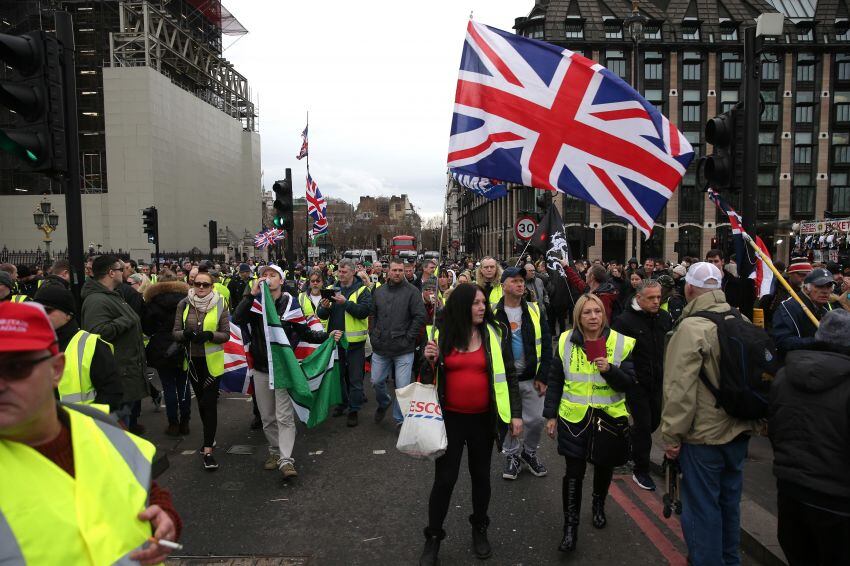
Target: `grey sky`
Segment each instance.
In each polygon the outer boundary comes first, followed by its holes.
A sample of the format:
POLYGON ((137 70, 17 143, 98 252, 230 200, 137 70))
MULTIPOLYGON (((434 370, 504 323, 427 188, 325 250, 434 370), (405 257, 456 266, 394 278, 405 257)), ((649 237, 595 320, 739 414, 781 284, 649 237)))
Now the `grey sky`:
POLYGON ((445 165, 456 78, 467 21, 471 10, 477 21, 510 31, 515 17, 527 14, 533 6, 533 0, 436 0, 421 2, 379 0, 361 1, 227 0, 223 2, 250 32, 236 41, 227 37, 224 54, 249 81, 259 102, 264 186, 269 189, 274 180, 282 178, 286 167, 292 168, 295 196, 304 195, 306 160, 296 161, 308 109, 310 113, 310 171, 325 197, 339 197, 356 204, 360 195, 385 195, 407 193, 424 218, 441 212, 445 181, 445 165))

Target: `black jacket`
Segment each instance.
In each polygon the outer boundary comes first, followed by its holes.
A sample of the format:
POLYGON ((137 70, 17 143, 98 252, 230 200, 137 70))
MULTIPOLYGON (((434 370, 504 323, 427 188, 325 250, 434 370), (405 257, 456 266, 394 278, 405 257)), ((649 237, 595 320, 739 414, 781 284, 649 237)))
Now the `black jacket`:
POLYGON ((135 290, 132 286, 125 282, 122 282, 115 290, 136 313, 141 318, 143 314, 144 302, 142 294, 135 290))
POLYGON ((373 351, 381 356, 392 357, 414 352, 421 328, 425 325, 425 308, 421 294, 416 287, 403 279, 398 285, 386 283, 374 290, 372 295, 370 340, 373 351))
POLYGON ((742 300, 741 295, 741 285, 740 278, 733 275, 727 271, 723 269, 723 278, 721 283, 721 287, 726 297, 728 305, 740 309, 742 300))
MULTIPOLYGON (((113 354, 108 344, 101 339, 97 341, 90 369, 90 378, 96 392, 95 403, 109 406, 110 412, 118 410, 122 402, 123 392, 121 377, 118 373, 113 354)), ((59 349, 64 352, 69 342, 80 329, 73 319, 62 327, 56 329, 59 349)))
POLYGON ((772 385, 770 395, 769 437, 773 445, 774 455, 773 471, 779 482, 779 489, 802 502, 845 513, 850 513, 850 448, 850 351, 843 353, 824 351, 800 350, 789 352, 785 367, 779 371, 772 385))
MULTIPOLYGON (((232 321, 239 326, 247 325, 250 333, 250 351, 253 358, 253 367, 258 371, 268 373, 267 345, 263 327, 262 314, 250 311, 255 298, 248 289, 233 314, 232 321)), ((328 333, 314 331, 305 324, 297 324, 283 321, 282 327, 290 343, 293 347, 302 340, 314 343, 324 342, 328 338, 328 333)), ((275 307, 281 318, 288 309, 290 301, 294 302, 293 307, 300 308, 296 298, 283 292, 275 302, 275 307)))
POLYGON ((148 365, 157 369, 166 368, 176 368, 182 366, 183 354, 183 348, 178 346, 174 340, 172 332, 178 303, 188 295, 188 285, 182 281, 166 281, 151 285, 144 293, 145 306, 142 322, 143 331, 150 339, 146 349, 148 365))
POLYGON ((634 299, 613 323, 611 327, 618 332, 635 339, 636 343, 631 355, 631 359, 634 366, 636 381, 649 391, 661 390, 663 374, 663 364, 666 333, 672 329, 673 323, 669 313, 661 310, 656 314, 652 314, 642 311, 634 299))
MULTIPOLYGON (((815 343, 814 335, 817 329, 807 316, 798 302, 790 296, 780 304, 774 313, 771 334, 779 353, 783 357, 792 350, 809 349, 813 348, 815 343)), ((804 292, 799 296, 813 314, 819 320, 830 310, 835 307, 829 304, 818 309, 804 292)))
MULTIPOLYGON (((525 381, 534 379, 543 383, 547 383, 552 356, 552 338, 545 315, 545 309, 540 308, 541 346, 541 357, 539 370, 536 369, 537 361, 535 342, 536 338, 534 334, 533 327, 528 309, 528 304, 525 299, 521 299, 522 315, 522 328, 523 348, 525 355, 525 370, 516 376, 519 381, 525 381)), ((498 303, 495 310, 495 318, 507 328, 511 328, 504 307, 504 297, 498 303)), ((508 370, 516 373, 513 362, 508 370)), ((508 337, 510 345, 510 334, 508 337)))
POLYGON ((252 279, 244 280, 237 274, 230 281, 227 286, 231 299, 230 301, 231 311, 235 310, 239 303, 240 299, 244 294, 246 286, 252 279))

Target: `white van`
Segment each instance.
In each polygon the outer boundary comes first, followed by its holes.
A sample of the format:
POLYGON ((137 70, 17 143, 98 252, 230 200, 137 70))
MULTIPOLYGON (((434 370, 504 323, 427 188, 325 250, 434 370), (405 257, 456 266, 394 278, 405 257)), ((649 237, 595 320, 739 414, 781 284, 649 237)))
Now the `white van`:
POLYGON ((360 250, 360 258, 364 263, 368 262, 371 263, 375 263, 378 259, 378 255, 376 250, 366 249, 362 249, 364 250, 360 250))

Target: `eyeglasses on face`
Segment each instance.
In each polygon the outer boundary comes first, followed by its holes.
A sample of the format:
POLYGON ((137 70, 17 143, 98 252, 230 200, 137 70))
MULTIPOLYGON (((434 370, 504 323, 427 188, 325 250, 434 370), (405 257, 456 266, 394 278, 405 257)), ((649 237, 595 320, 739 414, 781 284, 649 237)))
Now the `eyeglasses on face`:
POLYGON ((196 288, 209 288, 213 285, 211 283, 203 282, 194 282, 193 285, 196 288))
POLYGON ((12 360, 4 362, 0 362, 0 377, 8 381, 19 381, 25 379, 31 375, 36 366, 54 357, 52 354, 50 354, 42 357, 30 360, 12 360))

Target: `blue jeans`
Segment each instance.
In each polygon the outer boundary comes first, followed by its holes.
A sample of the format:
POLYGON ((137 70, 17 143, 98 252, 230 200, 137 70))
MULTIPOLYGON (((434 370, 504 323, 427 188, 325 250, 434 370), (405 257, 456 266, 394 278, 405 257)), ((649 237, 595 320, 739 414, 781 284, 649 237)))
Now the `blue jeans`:
POLYGON ((742 470, 747 451, 749 437, 745 436, 723 445, 710 445, 682 444, 679 461, 683 476, 681 485, 682 505, 681 525, 689 553, 689 561, 694 566, 740 566, 740 505, 743 482, 742 470))
POLYGON ((168 422, 172 424, 188 423, 191 412, 191 392, 188 382, 187 373, 178 368, 163 368, 157 370, 162 384, 168 422))
POLYGON ((373 352, 371 370, 371 381, 375 390, 379 408, 387 408, 392 400, 393 403, 393 415, 396 422, 400 424, 403 420, 403 415, 397 402, 391 399, 387 391, 386 382, 390 368, 394 366, 395 378, 395 388, 398 389, 410 384, 414 357, 413 352, 392 357, 385 357, 373 352))

